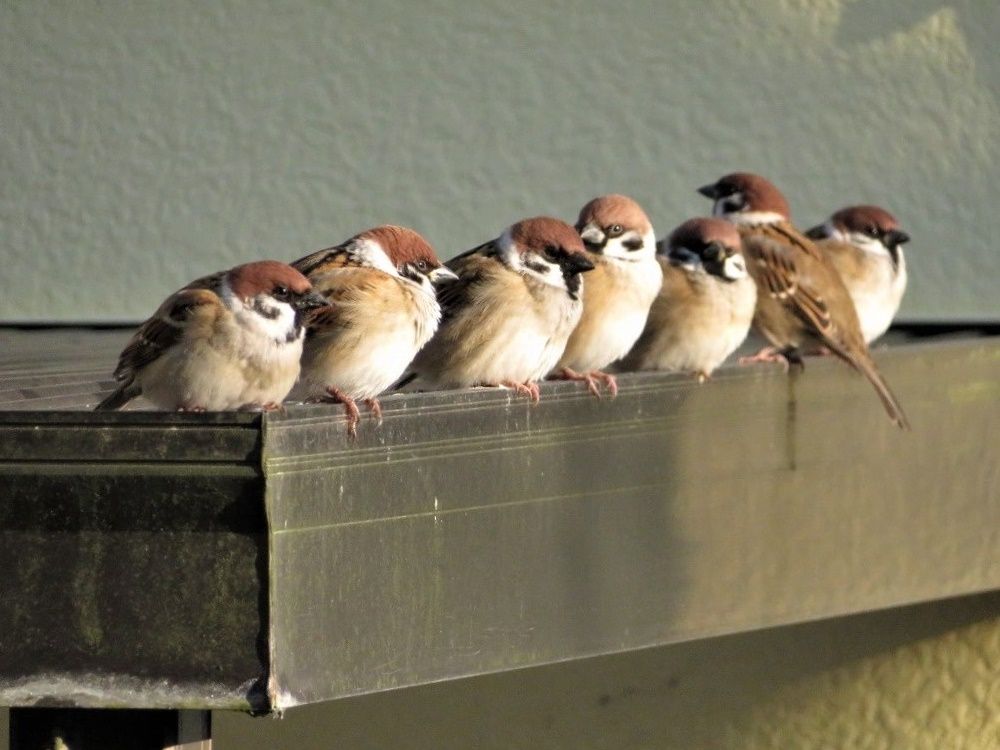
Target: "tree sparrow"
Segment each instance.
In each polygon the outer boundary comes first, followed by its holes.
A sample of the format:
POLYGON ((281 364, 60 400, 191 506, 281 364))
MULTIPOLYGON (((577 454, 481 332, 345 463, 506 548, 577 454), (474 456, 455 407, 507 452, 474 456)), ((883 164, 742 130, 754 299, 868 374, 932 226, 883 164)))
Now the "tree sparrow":
POLYGON ((841 276, 854 302, 865 341, 869 344, 886 332, 899 308, 907 283, 907 274, 905 258, 901 245, 909 241, 909 235, 901 230, 895 218, 885 210, 875 206, 852 206, 837 211, 824 223, 805 232, 827 255, 841 276))
POLYGON ((702 383, 746 338, 754 314, 757 292, 755 282, 749 277, 742 252, 740 235, 732 223, 717 218, 695 218, 680 224, 659 247, 658 259, 663 271, 663 286, 652 306, 644 331, 633 348, 620 364, 620 370, 663 370, 693 372, 702 383))
POLYGON ((261 261, 243 265, 196 280, 169 297, 139 329, 121 354, 113 376, 120 384, 95 410, 115 410, 141 395, 163 409, 187 411, 215 411, 241 409, 275 410, 289 392, 299 373, 304 334, 304 318, 309 311, 326 304, 303 275, 286 264, 273 261, 261 261))
POLYGON ((616 378, 600 370, 626 355, 642 332, 652 304, 662 284, 662 271, 656 259, 655 236, 649 219, 637 202, 623 195, 606 195, 592 200, 582 208, 576 225, 595 269, 587 275, 583 291, 583 312, 553 373, 554 378, 585 381, 592 394, 600 396, 596 380, 604 382, 613 397, 617 392, 616 378))
POLYGON ((309 316, 298 394, 344 403, 350 436, 355 436, 360 414, 355 400, 363 400, 380 421, 381 411, 377 396, 397 381, 416 354, 436 332, 440 319, 440 308, 435 295, 434 282, 458 277, 442 266, 431 246, 416 231, 396 226, 380 226, 361 233, 338 246, 314 253, 291 264, 308 277, 314 288, 331 303, 309 316))
POLYGON ((713 200, 713 215, 732 221, 740 232, 749 272, 759 288, 753 325, 778 351, 766 351, 751 359, 759 361, 777 360, 803 365, 799 351, 824 346, 867 377, 875 389, 892 421, 903 429, 910 426, 896 398, 880 374, 868 351, 851 297, 829 257, 791 224, 788 203, 779 190, 762 176, 746 173, 733 173, 699 189, 700 193, 713 200))
POLYGON ((416 376, 442 387, 467 387, 477 385, 502 385, 529 396, 534 403, 540 399, 536 382, 555 366, 581 314, 582 273, 595 268, 578 233, 569 225, 555 218, 539 217, 519 221, 503 232, 498 238, 453 258, 446 265, 460 277, 438 293, 444 317, 437 333, 415 359, 412 369, 416 376))

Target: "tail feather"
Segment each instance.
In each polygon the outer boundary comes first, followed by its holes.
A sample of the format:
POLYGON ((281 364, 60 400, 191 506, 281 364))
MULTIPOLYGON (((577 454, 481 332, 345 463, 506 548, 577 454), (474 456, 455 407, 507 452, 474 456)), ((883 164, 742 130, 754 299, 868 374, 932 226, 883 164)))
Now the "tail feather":
POLYGON ((107 411, 120 409, 141 394, 141 387, 133 380, 131 380, 120 384, 116 390, 110 394, 95 407, 93 411, 107 411))
POLYGON ((901 405, 893 392, 878 370, 874 362, 867 356, 854 359, 851 364, 869 380, 876 391, 889 417, 900 429, 907 430, 912 429, 901 405))

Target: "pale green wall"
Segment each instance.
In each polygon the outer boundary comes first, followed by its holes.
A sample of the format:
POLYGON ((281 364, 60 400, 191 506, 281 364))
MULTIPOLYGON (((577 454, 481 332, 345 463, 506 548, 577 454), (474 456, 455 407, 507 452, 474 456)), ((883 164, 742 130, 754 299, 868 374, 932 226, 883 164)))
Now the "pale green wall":
POLYGON ((627 654, 370 696, 291 710, 284 721, 253 719, 237 714, 215 714, 215 750, 327 750, 331 748, 433 750, 918 750, 997 750, 1000 740, 1000 594, 737 635, 627 654))
POLYGON ((915 238, 910 251, 913 280, 905 317, 1000 317, 995 283, 1000 262, 989 238, 999 233, 996 181, 1000 178, 999 57, 993 50, 1000 28, 1000 3, 983 0, 712 0, 705 2, 541 2, 537 0, 394 2, 20 2, 0 2, 0 247, 5 258, 0 320, 133 320, 145 317, 166 294, 194 276, 259 256, 290 259, 383 221, 414 225, 447 257, 492 235, 516 217, 545 212, 572 218, 582 202, 603 191, 628 191, 645 204, 662 234, 688 215, 708 209, 693 188, 737 167, 763 171, 786 189, 799 223, 812 222, 844 203, 873 200, 894 210, 915 238))

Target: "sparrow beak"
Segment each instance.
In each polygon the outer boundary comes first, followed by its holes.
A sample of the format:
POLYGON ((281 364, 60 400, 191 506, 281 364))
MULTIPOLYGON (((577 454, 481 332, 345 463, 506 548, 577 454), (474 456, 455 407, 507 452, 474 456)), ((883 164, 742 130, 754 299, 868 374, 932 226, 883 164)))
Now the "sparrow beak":
POLYGON ((433 284, 436 284, 447 281, 456 281, 459 277, 455 273, 445 266, 441 266, 434 269, 427 274, 428 277, 433 284))
POLYGON ((606 239, 604 232, 598 227, 591 223, 585 226, 580 232, 581 239, 587 246, 589 250, 596 252, 602 252, 606 239))
POLYGON ((574 252, 567 255, 561 264, 566 269, 572 272, 581 273, 595 269, 594 263, 586 257, 585 253, 574 252))
POLYGON ((806 236, 814 240, 821 240, 826 238, 825 230, 823 225, 818 225, 811 228, 805 232, 806 236))
POLYGON ((329 301, 317 292, 311 292, 300 297, 291 304, 295 310, 306 311, 316 309, 328 305, 329 301))
POLYGON ((697 192, 706 197, 713 200, 717 197, 716 185, 714 183, 712 184, 703 186, 697 189, 697 192))
POLYGON ((888 247, 896 247, 909 241, 910 237, 908 234, 900 230, 891 230, 884 235, 885 242, 888 247))

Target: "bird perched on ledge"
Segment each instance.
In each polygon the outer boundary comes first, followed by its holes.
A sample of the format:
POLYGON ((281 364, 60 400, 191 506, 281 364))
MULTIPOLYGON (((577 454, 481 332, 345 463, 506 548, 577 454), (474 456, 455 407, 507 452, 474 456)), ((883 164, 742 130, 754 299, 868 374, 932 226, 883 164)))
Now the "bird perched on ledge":
POLYGON ((756 285, 748 274, 742 252, 740 235, 732 223, 718 218, 693 218, 679 225, 660 246, 657 258, 663 270, 663 287, 653 304, 644 330, 633 348, 620 364, 622 371, 659 370, 692 372, 702 382, 746 339, 754 312, 757 294, 756 285))
POLYGON ((600 397, 597 381, 603 381, 613 397, 617 392, 616 378, 601 370, 626 355, 642 331, 652 304, 662 284, 662 271, 656 259, 655 236, 649 219, 637 202, 623 195, 607 195, 591 200, 581 209, 576 226, 595 268, 586 276, 583 292, 583 311, 580 321, 570 336, 564 352, 550 377, 584 381, 595 396, 600 397))
POLYGON ((330 302, 309 317, 297 396, 343 403, 347 417, 349 435, 355 436, 360 414, 355 400, 363 400, 379 420, 382 413, 377 396, 397 381, 416 354, 436 332, 440 318, 440 308, 435 295, 434 283, 458 277, 442 265, 432 247, 414 230, 396 226, 380 226, 363 232, 335 247, 322 250, 294 262, 292 266, 307 276, 316 290, 330 302))
POLYGON ((581 314, 582 274, 594 268, 578 233, 566 223, 550 217, 537 217, 518 221, 493 240, 453 258, 446 265, 460 277, 440 289, 439 296, 443 315, 440 329, 415 359, 411 369, 413 376, 441 387, 465 387, 479 385, 502 385, 539 401, 538 381, 556 365, 581 314))
POLYGON ((906 429, 909 423, 897 399, 879 372, 868 351, 850 294, 827 255, 791 224, 788 203, 779 190, 762 176, 748 173, 733 173, 699 189, 701 194, 713 200, 713 215, 732 221, 740 231, 749 272, 759 287, 753 325, 776 349, 764 351, 750 360, 793 362, 801 366, 800 350, 825 347, 861 373, 871 382, 890 418, 897 426, 906 429))
POLYGON ((854 302, 865 341, 869 344, 886 332, 899 308, 907 283, 906 259, 901 246, 910 240, 909 235, 900 229, 895 217, 878 206, 859 205, 847 207, 836 212, 824 223, 805 232, 827 254, 843 280, 854 302))
POLYGON ((197 280, 170 296, 138 330, 120 356, 114 377, 120 384, 95 410, 117 410, 141 394, 162 409, 187 411, 270 410, 278 408, 299 375, 306 314, 325 303, 302 274, 285 264, 273 260, 245 264, 197 280))

